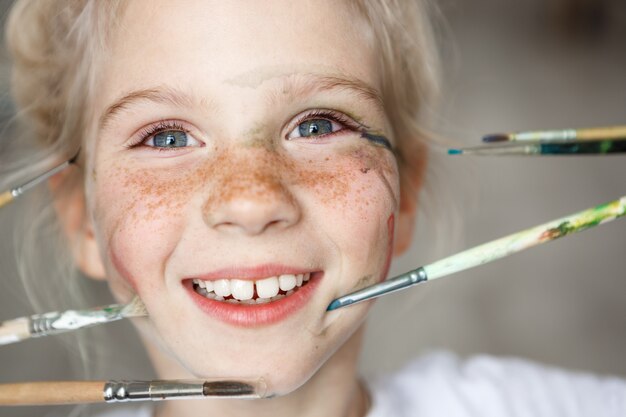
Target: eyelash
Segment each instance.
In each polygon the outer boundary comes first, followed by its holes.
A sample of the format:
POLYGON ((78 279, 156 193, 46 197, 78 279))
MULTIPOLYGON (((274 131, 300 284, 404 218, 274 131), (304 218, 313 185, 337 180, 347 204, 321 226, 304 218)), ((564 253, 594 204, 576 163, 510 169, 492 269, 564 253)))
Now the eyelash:
MULTIPOLYGON (((174 121, 169 121, 163 120, 155 124, 142 129, 138 134, 138 138, 131 143, 127 145, 127 148, 132 148, 140 146, 144 143, 150 138, 161 132, 168 131, 172 130, 185 132, 186 134, 190 133, 190 130, 185 128, 180 122, 174 121)), ((176 150, 176 148, 154 148, 160 151, 167 151, 176 150)))
MULTIPOLYGON (((367 128, 366 126, 349 118, 341 113, 330 110, 315 110, 299 117, 292 126, 294 126, 287 134, 287 135, 297 126, 306 121, 316 119, 326 119, 340 124, 353 131, 361 131, 367 128)), ((318 136, 318 138, 333 135, 339 133, 346 129, 342 129, 338 131, 318 136)))

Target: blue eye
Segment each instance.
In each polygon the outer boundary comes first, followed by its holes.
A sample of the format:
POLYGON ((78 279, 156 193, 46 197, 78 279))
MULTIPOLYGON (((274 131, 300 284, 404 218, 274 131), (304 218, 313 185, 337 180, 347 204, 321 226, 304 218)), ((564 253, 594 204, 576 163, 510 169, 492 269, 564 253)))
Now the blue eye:
POLYGON ((324 119, 313 119, 302 122, 298 126, 298 130, 300 137, 306 137, 319 136, 334 132, 333 131, 333 125, 331 121, 324 119))
POLYGON ((139 140, 128 147, 144 146, 152 148, 156 150, 179 150, 192 147, 202 147, 203 143, 194 137, 186 127, 182 123, 175 121, 162 121, 157 124, 150 126, 139 133, 139 140))
POLYGON ((175 148, 184 147, 188 145, 188 138, 186 132, 180 131, 169 130, 167 131, 163 131, 155 134, 152 140, 154 147, 163 148, 175 148))
POLYGON ((348 118, 343 114, 339 112, 331 110, 317 110, 315 111, 306 113, 299 117, 291 131, 287 134, 286 139, 290 140, 299 138, 304 139, 312 139, 321 138, 327 136, 331 136, 345 130, 357 131, 359 127, 357 123, 348 118))

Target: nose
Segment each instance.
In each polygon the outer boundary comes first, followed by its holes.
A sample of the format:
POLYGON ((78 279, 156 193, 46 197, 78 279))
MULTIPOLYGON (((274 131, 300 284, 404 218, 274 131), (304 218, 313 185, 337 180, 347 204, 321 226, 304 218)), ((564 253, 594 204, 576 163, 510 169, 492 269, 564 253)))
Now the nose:
POLYGON ((299 222, 301 211, 297 201, 280 178, 278 166, 251 167, 247 164, 234 164, 237 169, 225 170, 230 172, 217 180, 215 186, 210 188, 209 195, 203 207, 203 216, 207 225, 222 233, 247 235, 252 236, 286 229, 299 222))

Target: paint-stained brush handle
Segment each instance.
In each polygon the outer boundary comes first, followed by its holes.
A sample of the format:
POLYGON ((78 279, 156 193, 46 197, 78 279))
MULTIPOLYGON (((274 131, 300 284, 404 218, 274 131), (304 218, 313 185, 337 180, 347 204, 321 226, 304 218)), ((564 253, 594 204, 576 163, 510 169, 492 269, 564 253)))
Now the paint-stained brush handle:
POLYGON ((145 306, 139 297, 135 296, 130 303, 125 305, 115 304, 83 310, 69 310, 62 312, 51 312, 0 322, 0 345, 10 344, 36 337, 50 336, 112 322, 125 318, 148 316, 145 306))
POLYGON ((466 250, 377 284, 372 285, 333 300, 326 309, 330 311, 402 290, 424 282, 430 281, 494 261, 544 243, 603 224, 626 215, 626 195, 619 199, 558 219, 486 243, 466 250))

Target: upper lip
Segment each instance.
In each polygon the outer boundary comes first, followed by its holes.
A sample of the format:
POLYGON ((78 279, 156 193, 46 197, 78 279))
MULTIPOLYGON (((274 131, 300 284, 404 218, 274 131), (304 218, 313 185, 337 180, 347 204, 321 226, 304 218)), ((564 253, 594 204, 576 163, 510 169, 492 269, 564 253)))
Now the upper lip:
POLYGON ((185 279, 216 280, 223 279, 257 280, 270 277, 289 274, 302 274, 316 271, 316 269, 303 267, 296 267, 280 264, 264 264, 251 267, 231 266, 205 273, 186 277, 185 279))

